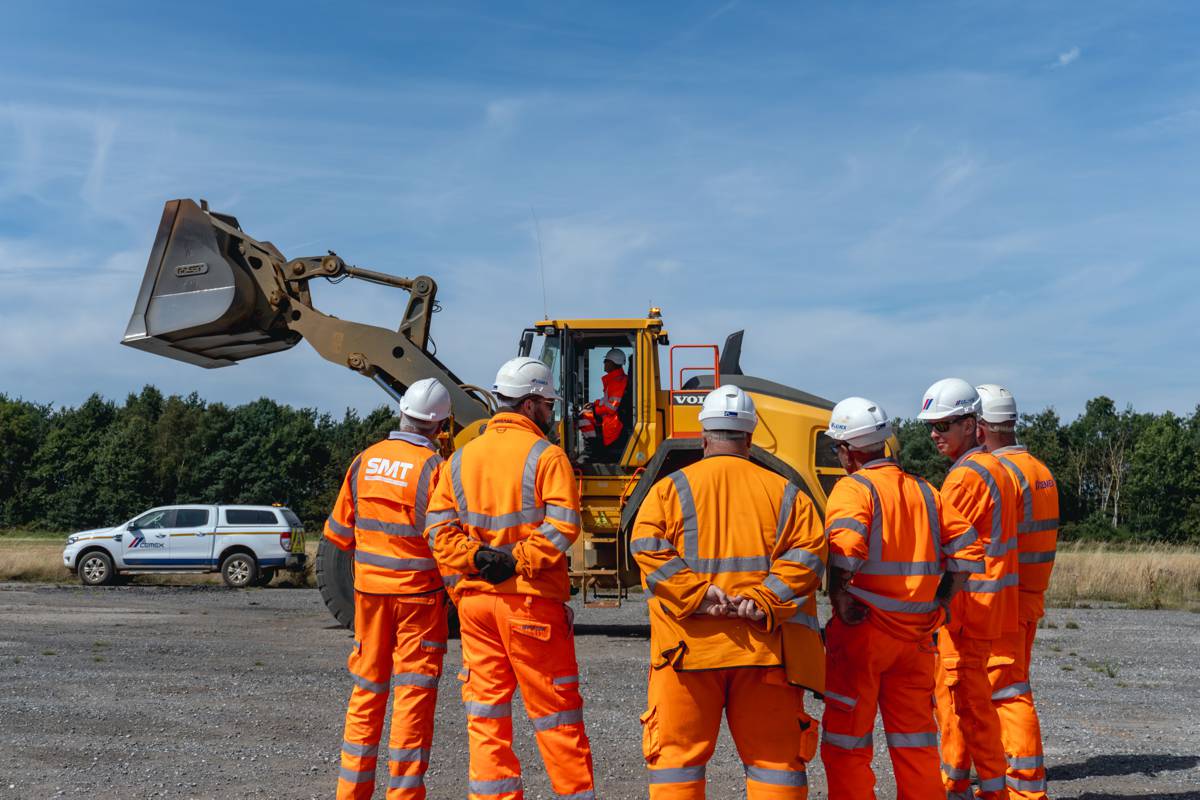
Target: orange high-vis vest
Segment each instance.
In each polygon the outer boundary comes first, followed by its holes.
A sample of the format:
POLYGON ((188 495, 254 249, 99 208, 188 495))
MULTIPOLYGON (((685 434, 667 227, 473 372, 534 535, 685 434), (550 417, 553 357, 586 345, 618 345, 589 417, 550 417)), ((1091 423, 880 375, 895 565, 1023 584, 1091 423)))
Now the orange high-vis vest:
POLYGON ((944 614, 935 597, 943 572, 983 573, 983 547, 970 523, 941 498, 939 494, 928 482, 904 472, 893 459, 877 459, 836 483, 827 503, 825 529, 829 539, 830 564, 851 573, 848 592, 871 608, 867 619, 893 637, 909 642, 925 639, 942 624, 944 614))
POLYGON ((658 481, 640 506, 631 537, 630 550, 639 565, 650 600, 652 668, 670 666, 679 671, 747 666, 784 666, 789 682, 821 693, 824 685, 824 658, 814 597, 825 572, 826 545, 819 517, 810 499, 796 484, 743 458, 731 455, 706 458, 658 481), (711 583, 729 595, 751 596, 767 614, 765 627, 727 618, 693 616, 711 583))
POLYGON ((418 434, 394 430, 388 438, 370 447, 354 459, 348 471, 333 509, 325 524, 324 537, 340 549, 354 551, 356 591, 373 594, 413 594, 431 592, 443 588, 443 583, 430 549, 423 535, 429 498, 437 480, 437 469, 442 460, 432 442, 418 434))
POLYGON ((1023 621, 1040 619, 1044 614, 1044 594, 1048 587, 1055 560, 1059 517, 1059 497, 1054 477, 1044 463, 1035 457, 1021 444, 993 450, 993 454, 1010 471, 1020 489, 1024 517, 1018 524, 1019 598, 1019 618, 1023 621))
POLYGON ((978 534, 985 551, 985 573, 970 577, 951 603, 950 628, 972 638, 993 639, 1017 629, 1018 581, 1017 525, 1022 511, 1017 483, 997 458, 978 447, 966 452, 953 464, 942 486, 941 496, 970 522, 978 534))
POLYGON ((465 592, 517 593, 567 601, 570 595, 566 555, 579 535, 581 521, 578 488, 572 467, 563 449, 549 442, 531 419, 515 413, 501 412, 492 417, 484 433, 458 451, 442 466, 437 487, 430 502, 426 533, 441 568, 450 575, 445 579, 455 595, 465 592), (483 544, 511 553, 516 562, 517 574, 501 584, 493 585, 483 580, 474 565, 474 555, 483 544))

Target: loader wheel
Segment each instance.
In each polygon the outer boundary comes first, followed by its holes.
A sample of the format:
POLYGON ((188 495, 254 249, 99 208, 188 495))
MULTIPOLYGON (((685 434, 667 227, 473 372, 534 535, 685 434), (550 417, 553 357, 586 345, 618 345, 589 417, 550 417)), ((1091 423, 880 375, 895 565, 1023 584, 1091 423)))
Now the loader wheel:
POLYGON ((77 572, 82 584, 88 586, 100 586, 113 584, 117 578, 112 559, 106 552, 98 550, 94 550, 84 555, 77 566, 77 572))
POLYGON ((258 568, 257 563, 253 556, 241 552, 231 554, 222 562, 221 571, 224 582, 231 588, 245 588, 254 584, 258 577, 258 568))
POLYGON ((353 630, 355 613, 354 600, 354 582, 353 553, 337 549, 328 540, 322 539, 319 544, 316 560, 316 578, 318 589, 327 608, 340 625, 353 630))

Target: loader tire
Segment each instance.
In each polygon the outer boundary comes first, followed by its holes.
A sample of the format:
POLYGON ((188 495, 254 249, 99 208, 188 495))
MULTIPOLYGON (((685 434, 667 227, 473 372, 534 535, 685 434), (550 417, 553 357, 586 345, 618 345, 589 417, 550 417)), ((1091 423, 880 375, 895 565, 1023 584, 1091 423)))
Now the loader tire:
POLYGON ((316 560, 316 578, 318 589, 327 608, 339 624, 348 629, 353 629, 355 612, 354 599, 354 584, 353 553, 337 549, 328 540, 322 539, 319 544, 316 560))

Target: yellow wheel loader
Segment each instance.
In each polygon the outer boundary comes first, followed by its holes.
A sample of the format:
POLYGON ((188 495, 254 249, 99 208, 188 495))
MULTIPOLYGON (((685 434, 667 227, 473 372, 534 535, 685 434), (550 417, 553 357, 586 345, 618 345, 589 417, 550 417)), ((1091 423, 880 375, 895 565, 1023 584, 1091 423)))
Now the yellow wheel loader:
MULTIPOLYGON (((658 309, 652 308, 644 318, 537 321, 520 335, 516 354, 538 357, 552 368, 560 396, 556 434, 576 469, 582 502, 583 532, 568 557, 573 585, 590 605, 617 605, 640 578, 627 546, 639 503, 656 481, 701 457, 698 415, 703 396, 717 384, 736 383, 752 395, 761 419, 753 439, 752 460, 796 482, 822 509, 832 484, 844 474, 824 435, 833 403, 802 391, 742 373, 739 365, 742 331, 730 335, 721 350, 714 344, 671 344, 658 309), (614 347, 626 355, 624 396, 615 404, 621 431, 612 442, 584 435, 580 423, 589 400, 600 397, 605 356, 614 347)), ((438 285, 428 276, 405 279, 348 265, 335 254, 288 259, 273 244, 248 237, 235 218, 189 200, 167 201, 123 344, 209 368, 228 366, 241 360, 288 349, 304 338, 325 358, 370 378, 395 400, 416 380, 433 377, 445 384, 452 396, 452 421, 443 445, 447 454, 480 434, 497 406, 489 391, 464 383, 427 349, 438 285), (397 331, 327 316, 313 306, 309 282, 322 277, 336 282, 348 277, 407 290, 411 297, 397 331)), ((331 613, 347 627, 353 623, 353 565, 350 556, 322 541, 317 558, 318 586, 331 613)))

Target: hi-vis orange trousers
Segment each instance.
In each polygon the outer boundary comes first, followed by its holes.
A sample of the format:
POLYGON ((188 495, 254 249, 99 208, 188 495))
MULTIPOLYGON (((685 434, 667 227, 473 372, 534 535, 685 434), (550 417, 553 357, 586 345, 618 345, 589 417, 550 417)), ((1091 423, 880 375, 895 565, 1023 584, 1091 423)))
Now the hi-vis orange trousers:
POLYGON ((643 751, 650 773, 650 800, 704 800, 706 764, 714 753, 723 711, 745 770, 747 800, 805 800, 808 796, 806 763, 815 753, 818 726, 804 711, 801 689, 788 684, 782 667, 747 667, 681 672, 668 665, 650 670, 647 711, 643 715, 643 751))
POLYGON ((1006 766, 999 718, 991 700, 992 689, 988 679, 987 666, 995 640, 975 639, 944 627, 938 633, 939 654, 935 697, 941 738, 943 778, 947 800, 975 800, 969 781, 972 762, 979 777, 979 797, 983 800, 1004 800, 1007 796, 1005 776, 1006 766))
POLYGON ((347 662, 354 684, 347 710, 337 792, 338 800, 370 800, 374 791, 379 744, 384 724, 390 684, 395 688, 389 741, 388 800, 425 800, 424 779, 432 743, 437 687, 447 646, 447 623, 444 592, 420 595, 374 595, 355 592, 355 644, 347 662))
POLYGON ((518 684, 555 794, 570 800, 595 800, 592 755, 585 729, 573 637, 563 602, 546 598, 512 594, 466 592, 458 601, 463 653, 462 694, 466 709, 470 754, 468 797, 472 800, 524 800, 520 765, 512 749, 512 698, 518 684))
POLYGON ((851 627, 834 617, 826 628, 826 685, 821 754, 827 778, 829 800, 868 800, 875 797, 875 776, 872 769, 873 735, 877 706, 882 715, 899 800, 930 800, 946 796, 938 768, 937 734, 931 702, 933 692, 936 655, 933 640, 915 642, 896 639, 868 621, 851 627))
POLYGON ((1047 789, 1040 724, 1033 700, 1029 672, 1032 649, 1037 627, 1037 620, 1021 620, 1018 632, 1005 635, 995 642, 988 664, 988 672, 992 693, 992 701, 1000 718, 1003 745, 1007 759, 1007 784, 1009 797, 1024 800, 1045 800, 1047 789))

